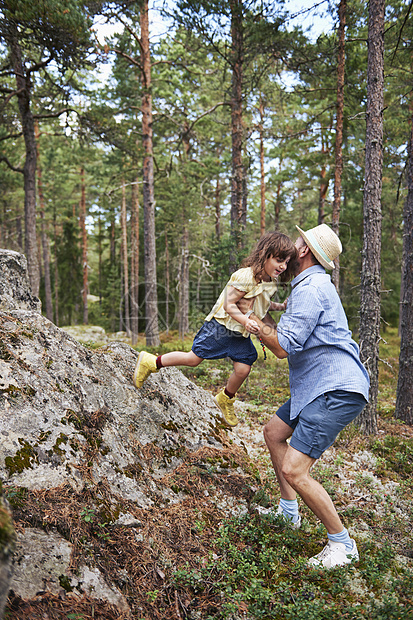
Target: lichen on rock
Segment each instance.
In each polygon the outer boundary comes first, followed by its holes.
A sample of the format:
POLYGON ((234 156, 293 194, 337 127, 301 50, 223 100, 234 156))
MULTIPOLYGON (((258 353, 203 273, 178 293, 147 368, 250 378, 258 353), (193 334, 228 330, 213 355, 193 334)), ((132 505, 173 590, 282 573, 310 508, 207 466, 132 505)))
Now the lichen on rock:
MULTIPOLYGON (((88 574, 94 584, 87 592, 87 596, 99 598, 111 591, 121 609, 128 607, 124 595, 97 567, 92 553, 85 564, 85 545, 82 532, 88 527, 92 535, 105 541, 122 514, 131 514, 132 523, 144 520, 144 512, 167 511, 188 501, 188 488, 192 488, 188 468, 194 467, 192 454, 197 462, 202 462, 204 451, 222 461, 229 449, 237 451, 238 460, 228 492, 239 493, 244 484, 240 476, 240 464, 246 456, 240 441, 224 427, 212 395, 193 384, 177 368, 165 369, 149 378, 139 392, 132 384, 132 376, 138 353, 124 342, 112 342, 92 352, 39 313, 40 306, 28 288, 24 258, 15 253, 0 251, 0 264, 6 267, 0 278, 1 303, 0 308, 0 475, 6 488, 13 498, 13 511, 24 525, 19 531, 12 588, 14 595, 23 599, 33 598, 40 589, 59 596, 77 577, 72 572, 72 565, 80 562, 78 576, 88 574), (47 549, 48 541, 55 548, 66 548, 64 565, 47 562, 40 549, 47 549), (42 498, 36 511, 24 506, 37 498, 42 498), (89 501, 82 517, 73 507, 89 501), (59 496, 68 498, 68 515, 64 517, 65 503, 59 504, 59 496), (19 570, 24 558, 25 571, 19 570)), ((216 505, 222 510, 234 511, 234 501, 245 505, 245 500, 223 501, 221 489, 216 492, 216 505)), ((78 580, 70 596, 84 595, 86 591, 78 580)), ((246 458, 245 477, 249 476, 246 458)))

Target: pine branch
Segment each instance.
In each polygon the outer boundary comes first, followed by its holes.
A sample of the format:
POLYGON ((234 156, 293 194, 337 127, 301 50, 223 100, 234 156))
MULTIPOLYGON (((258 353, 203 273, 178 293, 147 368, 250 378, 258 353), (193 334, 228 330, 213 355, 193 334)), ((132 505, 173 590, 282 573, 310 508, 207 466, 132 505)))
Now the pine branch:
POLYGON ((72 112, 78 113, 77 112, 77 110, 73 108, 64 108, 63 110, 57 111, 53 113, 43 114, 34 114, 32 118, 37 119, 56 118, 58 117, 65 113, 72 112))
POLYGON ((12 165, 6 157, 2 156, 0 156, 0 162, 4 161, 10 169, 16 172, 22 173, 23 175, 24 171, 24 170, 20 168, 18 168, 12 165))
POLYGON ((122 51, 112 47, 112 51, 129 61, 133 65, 138 67, 140 71, 143 71, 143 67, 142 67, 141 63, 134 58, 122 51))

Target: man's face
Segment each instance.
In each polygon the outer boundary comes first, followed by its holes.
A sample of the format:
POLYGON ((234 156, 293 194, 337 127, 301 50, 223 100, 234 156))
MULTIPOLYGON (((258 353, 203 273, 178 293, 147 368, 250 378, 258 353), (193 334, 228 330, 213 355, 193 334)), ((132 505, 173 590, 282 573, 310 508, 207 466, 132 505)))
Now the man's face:
POLYGON ((306 244, 304 240, 301 236, 299 236, 296 241, 295 244, 295 248, 296 248, 298 252, 303 248, 307 245, 306 244))
POLYGON ((301 271, 301 262, 302 258, 300 250, 305 249, 303 248, 307 247, 305 242, 302 236, 298 237, 294 245, 297 251, 297 257, 293 264, 293 272, 295 276, 299 274, 301 271))

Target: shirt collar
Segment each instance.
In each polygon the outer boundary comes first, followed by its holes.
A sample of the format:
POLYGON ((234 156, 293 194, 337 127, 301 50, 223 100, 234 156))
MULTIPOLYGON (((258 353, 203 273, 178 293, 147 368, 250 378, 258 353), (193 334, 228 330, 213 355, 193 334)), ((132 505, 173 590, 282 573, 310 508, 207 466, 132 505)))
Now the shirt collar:
POLYGON ((320 265, 314 265, 306 269, 295 277, 291 282, 291 287, 293 288, 306 278, 315 273, 326 273, 325 268, 320 265))

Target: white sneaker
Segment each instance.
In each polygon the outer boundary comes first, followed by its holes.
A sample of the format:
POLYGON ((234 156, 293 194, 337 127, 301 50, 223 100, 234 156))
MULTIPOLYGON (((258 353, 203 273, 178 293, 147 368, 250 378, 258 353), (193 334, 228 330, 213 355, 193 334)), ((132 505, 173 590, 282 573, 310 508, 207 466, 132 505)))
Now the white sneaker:
POLYGON ((265 508, 261 506, 257 505, 256 510, 259 514, 264 515, 274 514, 274 516, 282 516, 284 520, 286 525, 295 531, 301 527, 301 515, 298 516, 298 521, 294 522, 287 516, 283 512, 282 508, 279 505, 275 512, 273 507, 265 508))
POLYGON ((309 565, 327 568, 332 568, 336 566, 341 566, 359 560, 359 554, 357 548, 356 543, 352 538, 353 547, 351 551, 346 551, 346 547, 343 543, 335 542, 329 540, 328 543, 320 553, 308 560, 309 565))

